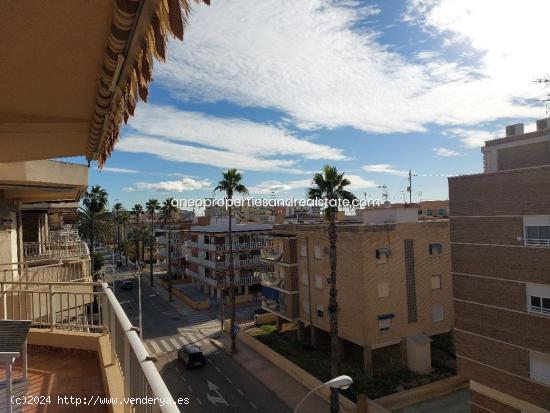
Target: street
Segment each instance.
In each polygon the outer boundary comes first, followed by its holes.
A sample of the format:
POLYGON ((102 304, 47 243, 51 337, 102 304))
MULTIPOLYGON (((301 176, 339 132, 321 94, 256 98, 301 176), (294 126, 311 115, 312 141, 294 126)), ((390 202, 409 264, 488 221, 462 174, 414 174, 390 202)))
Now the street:
MULTIPOLYGON (((213 312, 198 312, 186 306, 178 311, 168 303, 165 295, 158 293, 150 287, 148 273, 144 272, 141 284, 142 290, 143 338, 148 352, 159 360, 155 363, 174 399, 189 397, 190 403, 179 408, 183 412, 265 412, 282 413, 291 411, 273 393, 223 351, 213 346, 208 337, 219 331, 220 323, 213 312), (177 349, 188 343, 197 343, 207 356, 207 367, 196 369, 186 369, 182 362, 177 361, 177 349)), ((117 282, 116 295, 133 325, 138 326, 138 287, 136 279, 131 290, 120 290, 121 282, 117 282)))

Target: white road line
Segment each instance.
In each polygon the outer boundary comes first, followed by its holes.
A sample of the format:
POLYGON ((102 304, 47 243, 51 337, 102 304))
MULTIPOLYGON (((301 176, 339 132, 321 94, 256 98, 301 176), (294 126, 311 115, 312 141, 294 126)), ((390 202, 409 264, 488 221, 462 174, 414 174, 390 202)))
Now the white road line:
POLYGON ((209 359, 207 359, 207 362, 210 364, 212 364, 212 361, 209 359))
POLYGON ((198 404, 202 406, 203 405, 202 401, 198 398, 196 398, 196 399, 198 403, 198 404))
POLYGON ((193 392, 193 390, 191 386, 189 385, 188 384, 188 388, 190 392, 193 392))
POLYGON ((221 369, 217 366, 215 366, 216 371, 219 373, 221 373, 221 369))
POLYGON ((175 339, 177 340, 182 344, 180 345, 185 345, 189 343, 186 338, 182 336, 179 336, 175 339))
POLYGON ((180 377, 184 383, 185 381, 186 383, 186 378, 182 375, 180 377))
POLYGON ((176 350, 177 349, 181 346, 180 345, 179 342, 174 338, 170 338, 169 340, 172 344, 176 350))
POLYGON ((173 350, 172 349, 170 345, 165 341, 167 340, 160 340, 160 344, 169 352, 173 350))
POLYGON ((242 396, 244 396, 244 393, 238 388, 235 390, 242 396))
POLYGON ((258 410, 257 406, 251 401, 249 401, 250 405, 256 410, 258 410))
POLYGON ((226 376, 225 378, 228 383, 232 384, 232 381, 226 376))
POLYGON ((148 343, 153 347, 155 351, 154 354, 157 354, 162 352, 161 348, 159 346, 156 342, 152 341, 148 343))

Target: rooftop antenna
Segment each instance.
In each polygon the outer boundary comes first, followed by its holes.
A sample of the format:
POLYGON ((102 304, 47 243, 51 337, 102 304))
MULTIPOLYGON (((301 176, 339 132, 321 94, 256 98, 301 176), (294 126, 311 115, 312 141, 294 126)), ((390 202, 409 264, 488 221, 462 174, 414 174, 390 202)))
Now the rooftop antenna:
POLYGON ((384 200, 384 205, 387 205, 388 200, 389 196, 389 194, 387 190, 387 186, 384 184, 378 186, 376 187, 382 190, 382 191, 381 195, 384 200))
POLYGON ((417 174, 413 174, 411 169, 410 171, 409 169, 408 176, 408 184, 407 191, 409 194, 409 203, 412 204, 412 177, 414 176, 418 176, 417 174))
MULTIPOLYGON (((550 76, 545 76, 547 77, 534 79, 533 78, 532 83, 539 84, 543 84, 547 87, 549 83, 550 85, 550 76)), ((547 94, 547 98, 543 99, 537 99, 537 101, 544 102, 545 102, 545 114, 548 115, 550 114, 550 94, 547 94)))

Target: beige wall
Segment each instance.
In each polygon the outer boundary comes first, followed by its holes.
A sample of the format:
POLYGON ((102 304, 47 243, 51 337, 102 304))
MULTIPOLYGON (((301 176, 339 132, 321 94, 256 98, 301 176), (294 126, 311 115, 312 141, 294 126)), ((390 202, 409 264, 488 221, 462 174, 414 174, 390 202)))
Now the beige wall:
MULTIPOLYGON (((432 334, 450 330, 453 320, 450 268, 449 227, 447 220, 436 222, 412 223, 385 226, 352 226, 338 231, 338 261, 337 280, 339 315, 339 332, 341 337, 359 345, 381 346, 398 342, 404 337, 419 333, 432 334), (405 280, 404 239, 414 239, 414 249, 417 313, 418 321, 409 324, 407 314, 407 296, 405 280), (388 331, 380 331, 378 316, 390 313, 395 315, 388 331), (376 262, 375 251, 379 248, 389 248, 392 255, 383 263, 376 262), (444 320, 437 322, 432 322, 432 311, 435 306, 443 306, 444 320), (429 254, 429 243, 443 244, 442 254, 436 257, 429 254), (378 286, 385 283, 389 287, 389 297, 378 298, 378 286), (432 290, 432 275, 441 275, 441 289, 432 290)), ((309 316, 304 310, 304 300, 308 300, 308 286, 303 283, 303 274, 308 273, 313 321, 314 325, 328 332, 329 326, 328 308, 329 288, 325 281, 329 274, 329 258, 325 251, 329 244, 326 231, 304 231, 297 227, 297 240, 301 319, 309 325, 309 316), (305 245, 308 240, 309 274, 307 270, 308 258, 301 256, 301 247, 305 245), (324 305, 324 318, 317 317, 317 304, 324 305), (316 287, 315 276, 321 276, 322 282, 321 288, 316 287), (314 257, 315 246, 320 248, 321 259, 314 257)))

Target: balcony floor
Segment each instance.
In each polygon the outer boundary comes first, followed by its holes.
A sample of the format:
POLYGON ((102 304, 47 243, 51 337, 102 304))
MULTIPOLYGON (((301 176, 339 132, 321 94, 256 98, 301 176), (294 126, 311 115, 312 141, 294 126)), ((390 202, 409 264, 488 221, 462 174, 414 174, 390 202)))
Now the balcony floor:
MULTIPOLYGON (((42 413, 51 412, 68 413, 77 411, 81 413, 106 413, 108 410, 107 406, 61 405, 57 403, 57 396, 92 397, 106 397, 103 386, 101 372, 98 360, 95 354, 83 351, 29 346, 28 363, 28 381, 25 386, 24 382, 14 383, 14 395, 39 396, 51 395, 51 405, 36 405, 14 406, 13 412, 29 413, 34 412, 42 413)), ((0 412, 4 406, 5 400, 5 386, 0 386, 0 412)), ((14 376, 16 378, 21 376, 20 360, 16 361, 14 376)), ((0 367, 0 377, 3 381, 5 372, 0 367)))

